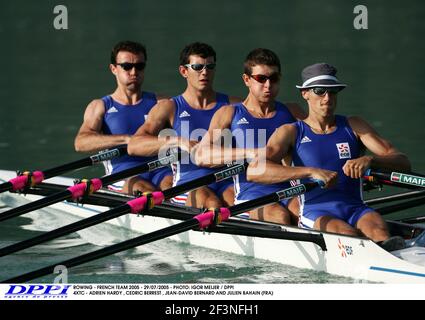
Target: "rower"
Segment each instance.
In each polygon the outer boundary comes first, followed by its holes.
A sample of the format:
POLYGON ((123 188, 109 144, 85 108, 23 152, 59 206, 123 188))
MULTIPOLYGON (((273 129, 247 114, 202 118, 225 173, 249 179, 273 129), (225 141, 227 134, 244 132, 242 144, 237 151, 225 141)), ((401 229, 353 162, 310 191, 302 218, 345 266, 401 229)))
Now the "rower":
MULTIPOLYGON (((223 107, 215 113, 210 125, 208 132, 197 147, 196 158, 200 165, 211 167, 221 164, 242 160, 246 158, 254 158, 257 153, 258 148, 265 148, 267 141, 275 130, 283 124, 295 122, 296 120, 305 118, 305 113, 298 104, 292 103, 284 104, 275 100, 278 94, 281 75, 281 66, 279 58, 272 50, 261 48, 257 48, 249 52, 244 62, 244 73, 241 77, 249 91, 248 95, 243 102, 223 107), (221 140, 232 140, 225 137, 231 131, 236 144, 235 149, 228 148, 222 149, 220 145, 221 140)), ((266 185, 247 181, 245 174, 239 174, 234 179, 236 193, 235 198, 235 203, 241 203, 290 187, 289 182, 266 185)), ((262 208, 251 210, 249 214, 250 219, 253 219, 285 224, 291 224, 291 216, 296 225, 298 217, 287 209, 288 200, 268 205, 262 208)), ((297 212, 299 208, 294 208, 293 212, 297 212)))
POLYGON ((377 242, 383 242, 383 246, 390 251, 403 246, 405 242, 400 237, 389 239, 389 231, 383 218, 373 209, 364 204, 361 189, 361 179, 368 168, 383 168, 410 172, 410 163, 407 157, 396 149, 390 142, 379 135, 373 127, 360 117, 347 117, 335 114, 338 93, 347 86, 336 78, 337 68, 325 63, 318 63, 307 67, 302 72, 303 85, 297 86, 308 105, 309 109, 307 118, 294 124, 284 125, 274 132, 267 145, 267 169, 263 175, 251 174, 255 171, 248 171, 249 178, 256 182, 271 183, 293 179, 320 179, 326 183, 326 188, 314 190, 300 197, 301 205, 300 226, 320 230, 356 236, 363 235, 377 242), (280 164, 286 155, 291 155, 295 167, 287 167, 280 164), (373 155, 364 155, 363 151, 364 147, 371 151, 373 155))
MULTIPOLYGON (((128 149, 129 154, 140 156, 150 156, 155 155, 170 147, 177 146, 184 150, 189 151, 196 145, 209 126, 212 116, 224 105, 237 102, 242 99, 216 92, 213 87, 216 63, 216 53, 212 47, 204 43, 195 42, 185 46, 180 55, 180 62, 179 71, 181 76, 186 79, 187 85, 186 90, 180 95, 158 103, 151 111, 146 122, 138 130, 130 141, 128 149), (161 129, 172 128, 175 136, 161 137, 161 129)), ((174 202, 200 208, 220 207, 224 204, 228 205, 233 203, 233 185, 231 179, 212 184, 183 195, 174 198, 174 202)), ((212 172, 212 169, 198 167, 189 158, 183 158, 174 169, 174 187, 212 172)))
MULTIPOLYGON (((147 53, 145 47, 140 43, 129 41, 124 41, 116 44, 113 48, 111 53, 110 70, 116 79, 117 87, 113 93, 102 98, 91 101, 86 108, 83 122, 75 139, 75 150, 79 152, 89 152, 98 151, 120 145, 128 144, 130 138, 145 121, 148 113, 157 102, 167 98, 160 97, 153 93, 142 91, 141 87, 144 79, 144 71, 147 59, 147 53)), ((164 190, 170 187, 172 183, 172 172, 168 166, 149 173, 141 174, 113 184, 109 188, 113 190, 132 194, 137 191, 152 191, 160 189, 164 190)), ((106 162, 105 167, 106 174, 116 173, 152 160, 157 157, 138 157, 124 156, 106 162)))

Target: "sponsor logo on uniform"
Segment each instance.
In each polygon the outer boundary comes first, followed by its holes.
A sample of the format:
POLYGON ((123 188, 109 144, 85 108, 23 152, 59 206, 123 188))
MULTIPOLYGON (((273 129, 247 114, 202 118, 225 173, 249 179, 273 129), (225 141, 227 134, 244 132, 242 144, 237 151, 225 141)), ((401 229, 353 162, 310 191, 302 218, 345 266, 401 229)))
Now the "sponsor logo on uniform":
POLYGON ((243 124, 249 124, 249 121, 244 117, 240 119, 237 123, 238 125, 243 124))
POLYGON ((190 117, 190 115, 187 111, 183 111, 179 116, 179 118, 190 117))
POLYGON ((304 136, 301 141, 301 144, 311 142, 312 141, 308 136, 304 136))
POLYGON ((351 156, 350 147, 348 142, 344 142, 342 143, 337 143, 336 146, 338 150, 340 160, 341 159, 351 158, 351 156))
POLYGON ((114 107, 112 107, 109 109, 108 109, 107 113, 114 113, 119 111, 113 106, 114 107))

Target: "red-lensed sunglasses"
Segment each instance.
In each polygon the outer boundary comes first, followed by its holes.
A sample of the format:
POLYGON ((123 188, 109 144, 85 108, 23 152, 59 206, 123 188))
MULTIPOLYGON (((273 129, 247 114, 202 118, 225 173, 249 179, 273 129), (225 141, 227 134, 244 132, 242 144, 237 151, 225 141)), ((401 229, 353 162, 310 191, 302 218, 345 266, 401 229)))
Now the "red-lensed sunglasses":
POLYGON ((260 83, 264 83, 268 80, 270 80, 271 83, 275 83, 279 82, 280 78, 280 74, 278 73, 273 73, 272 75, 268 76, 260 74, 250 75, 250 77, 251 77, 256 80, 256 81, 260 83))

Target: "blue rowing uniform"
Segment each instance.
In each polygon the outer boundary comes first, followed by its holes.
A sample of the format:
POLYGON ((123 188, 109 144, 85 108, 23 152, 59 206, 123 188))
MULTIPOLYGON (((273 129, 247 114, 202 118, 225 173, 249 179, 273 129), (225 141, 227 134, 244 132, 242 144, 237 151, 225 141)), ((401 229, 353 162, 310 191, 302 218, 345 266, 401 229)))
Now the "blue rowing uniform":
MULTIPOLYGON (((109 95, 102 98, 105 108, 102 130, 104 134, 116 135, 127 134, 132 136, 145 121, 149 112, 157 102, 155 93, 143 92, 141 100, 136 105, 123 105, 114 100, 109 95)), ((142 157, 125 155, 107 162, 105 168, 107 174, 115 173, 130 168, 134 167, 142 163, 156 159, 158 157, 142 157)), ((158 187, 163 178, 168 175, 172 175, 172 171, 168 166, 151 172, 140 174, 139 177, 150 182, 155 186, 158 187)))
MULTIPOLYGON (((219 93, 216 94, 216 103, 214 107, 208 110, 192 108, 187 102, 182 95, 177 96, 172 98, 175 104, 175 111, 173 127, 177 134, 177 135, 187 139, 200 141, 209 128, 211 119, 217 110, 223 106, 229 104, 229 99, 227 95, 219 93)), ((217 171, 217 169, 215 169, 200 167, 192 163, 191 159, 186 158, 175 164, 174 185, 180 185, 184 183, 217 171)), ((214 191, 218 195, 222 194, 232 183, 231 179, 227 179, 221 182, 208 185, 208 187, 214 191)))
MULTIPOLYGON (((279 102, 275 101, 275 114, 270 118, 257 118, 251 115, 243 104, 239 103, 234 106, 234 113, 230 128, 236 144, 236 148, 261 148, 266 146, 269 139, 276 129, 284 124, 296 122, 296 120, 285 105, 279 102)), ((241 202, 257 198, 289 187, 291 186, 288 182, 273 184, 264 184, 248 182, 245 174, 241 174, 234 177, 235 187, 235 196, 236 202, 241 202)), ((282 203, 286 205, 287 201, 282 203)))
MULTIPOLYGON (((305 122, 299 121, 295 123, 297 130, 297 136, 293 152, 293 162, 294 166, 299 166, 314 167, 334 171, 338 173, 338 181, 335 187, 328 189, 323 189, 317 188, 310 191, 300 197, 301 207, 300 225, 308 228, 312 228, 316 219, 322 216, 331 216, 343 220, 353 226, 354 226, 363 215, 374 210, 364 204, 362 194, 362 186, 361 179, 354 179, 345 175, 342 169, 347 160, 357 158, 362 155, 362 146, 350 126, 346 117, 342 116, 336 115, 336 130, 328 134, 315 134, 305 122)), ((306 179, 301 182, 308 181, 306 179)))

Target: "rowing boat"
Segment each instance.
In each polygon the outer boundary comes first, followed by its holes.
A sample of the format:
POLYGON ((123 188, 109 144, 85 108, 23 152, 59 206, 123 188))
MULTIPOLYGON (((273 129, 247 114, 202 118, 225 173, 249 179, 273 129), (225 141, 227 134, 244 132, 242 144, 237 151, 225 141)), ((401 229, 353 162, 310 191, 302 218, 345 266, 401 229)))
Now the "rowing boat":
MULTIPOLYGON (((371 241, 365 238, 348 236, 302 229, 295 227, 248 220, 243 218, 233 217, 228 221, 211 228, 206 232, 194 230, 174 235, 170 239, 187 243, 193 245, 267 260, 292 266, 326 272, 331 274, 349 277, 362 281, 393 283, 425 283, 425 247, 415 246, 389 253, 371 241)), ((164 204, 144 215, 129 214, 105 222, 144 234, 159 230, 187 219, 200 212, 195 209, 169 204, 164 204)), ((105 206, 125 202, 129 198, 100 190, 97 200, 83 206, 70 202, 58 202, 51 207, 83 219, 106 210, 105 206)), ((9 193, 1 196, 0 201, 14 207, 24 201, 33 201, 39 199, 56 188, 72 185, 74 180, 64 177, 53 177, 38 189, 27 195, 9 193)), ((398 222, 389 222, 392 235, 401 235, 408 240, 424 233, 424 227, 398 222)), ((0 182, 7 181, 15 176, 15 172, 0 170, 0 182)))

